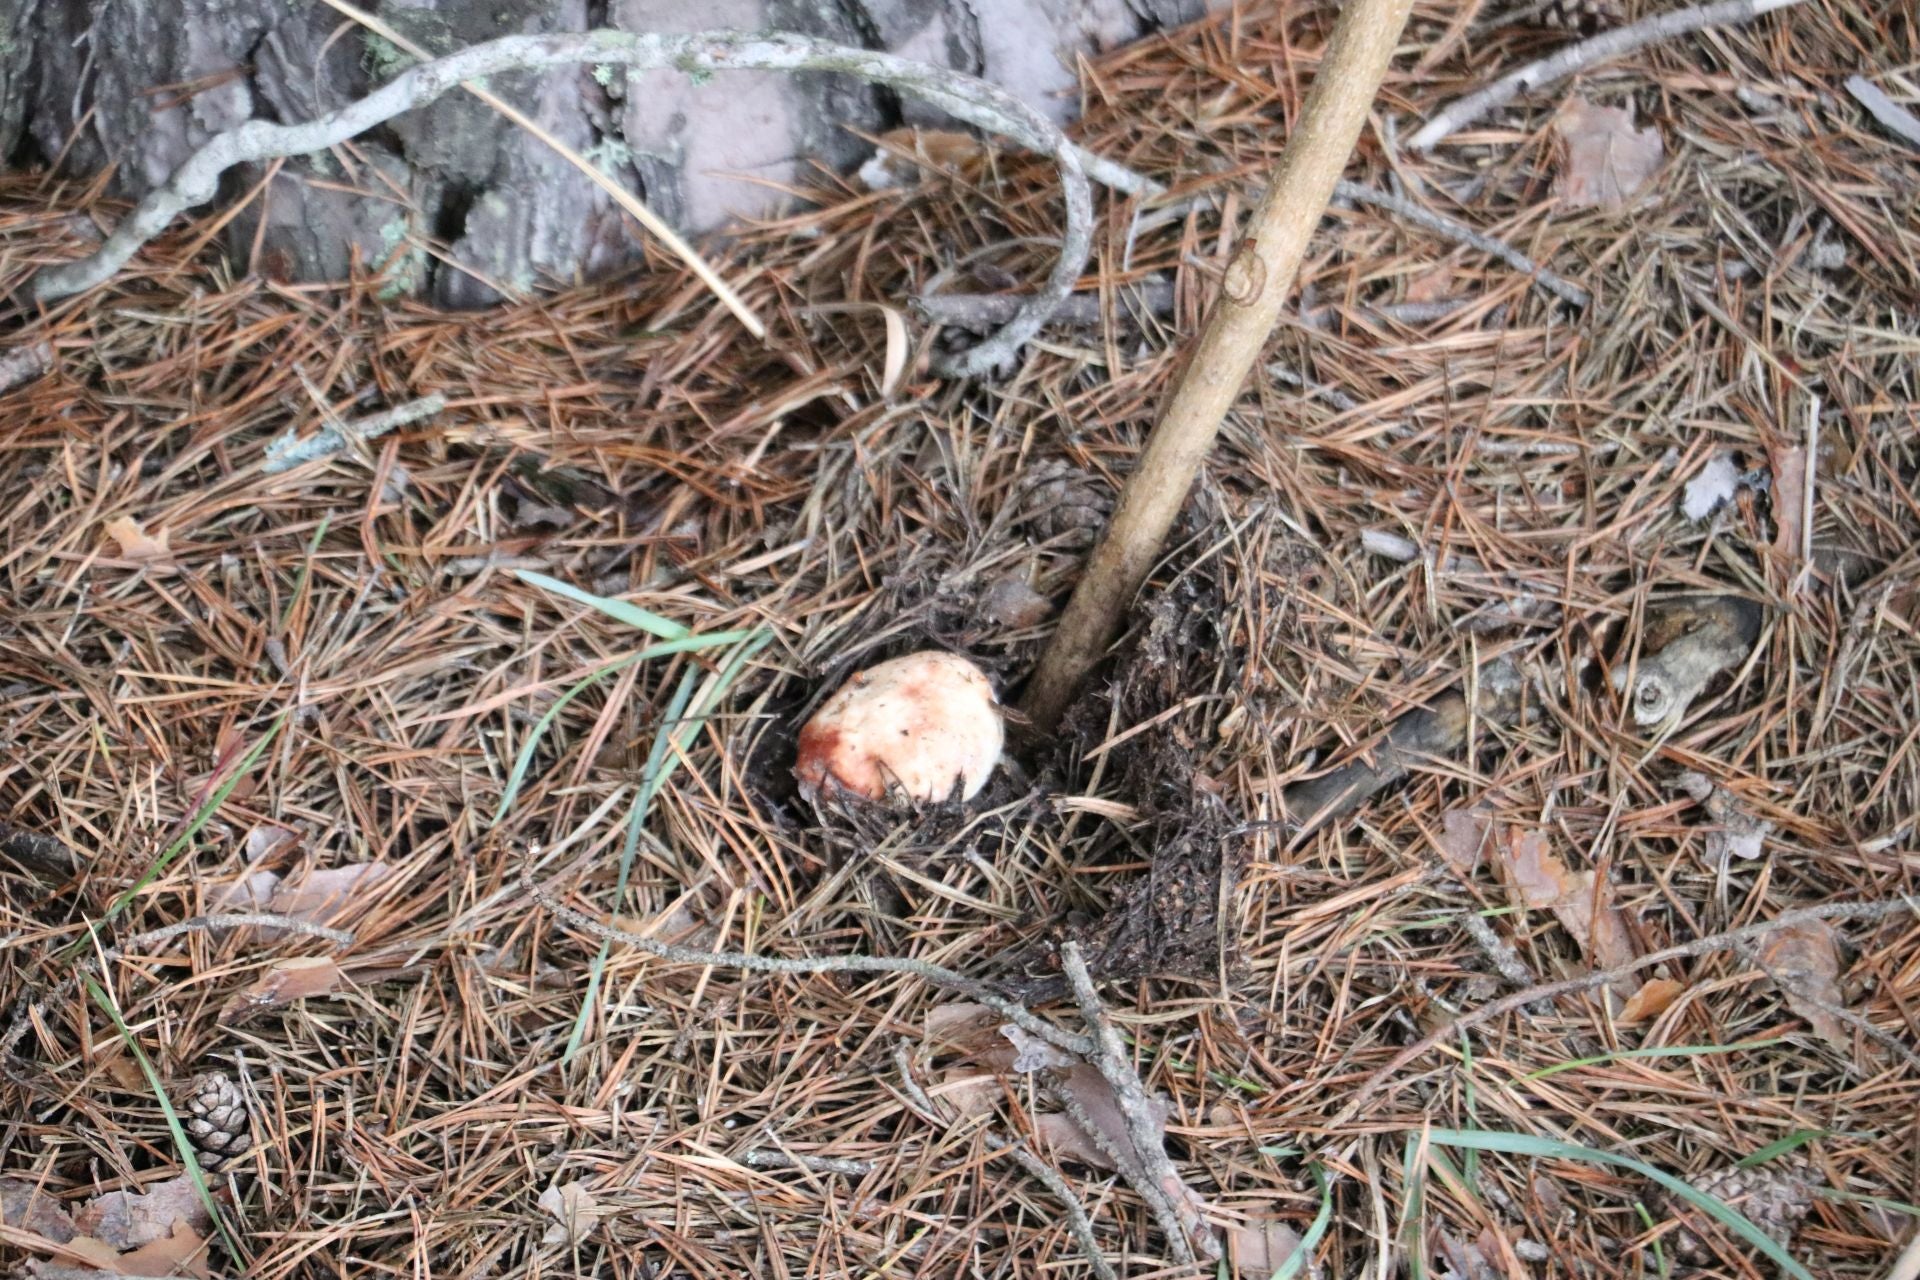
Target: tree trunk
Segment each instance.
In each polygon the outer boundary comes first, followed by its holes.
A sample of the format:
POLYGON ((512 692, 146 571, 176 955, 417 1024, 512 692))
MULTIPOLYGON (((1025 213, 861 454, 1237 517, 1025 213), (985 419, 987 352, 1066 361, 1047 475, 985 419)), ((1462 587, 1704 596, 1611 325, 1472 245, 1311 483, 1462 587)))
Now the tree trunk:
MULTIPOLYGON (((315 0, 0 0, 0 157, 86 176, 112 165, 114 192, 133 199, 159 183, 200 144, 253 117, 299 122, 354 100, 412 60, 315 0)), ((447 305, 480 305, 536 286, 591 277, 638 256, 640 233, 583 174, 469 95, 454 93, 332 152, 289 159, 229 229, 230 246, 242 264, 282 280, 341 280, 352 270, 385 271, 391 291, 421 293, 447 305)), ((937 113, 846 77, 740 73, 697 84, 685 74, 585 67, 505 77, 490 86, 686 231, 705 231, 777 209, 817 163, 845 171, 869 151, 854 133, 940 122, 937 113)), ((364 5, 434 55, 503 35, 617 27, 631 31, 784 28, 855 46, 888 50, 994 80, 1061 121, 1073 111, 1073 58, 1201 14, 1205 0, 490 0, 382 0, 364 5)), ((222 200, 242 198, 267 175, 262 168, 230 174, 222 200)))

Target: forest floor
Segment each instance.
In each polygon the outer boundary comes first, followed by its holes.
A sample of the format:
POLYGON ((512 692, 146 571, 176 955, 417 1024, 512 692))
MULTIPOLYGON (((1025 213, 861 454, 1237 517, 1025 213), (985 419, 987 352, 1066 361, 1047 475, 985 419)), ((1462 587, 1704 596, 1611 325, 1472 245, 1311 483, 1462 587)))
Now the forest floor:
MULTIPOLYGON (((736 1277, 1274 1275, 1302 1240, 1327 1277, 1887 1276, 1920 1215, 1920 918, 1898 905, 1920 877, 1919 157, 1847 94, 1848 75, 1920 64, 1912 13, 1820 2, 1649 47, 1532 94, 1424 153, 1391 140, 1567 37, 1449 3, 1421 3, 1350 173, 1495 236, 1593 295, 1576 309, 1501 260, 1374 207, 1337 207, 1118 650, 1054 738, 1026 745, 977 800, 906 815, 813 810, 794 794, 791 741, 808 708, 859 665, 917 647, 962 650, 1017 692, 1137 449, 1320 55, 1328 6, 1257 7, 1087 66, 1083 144, 1214 203, 1159 220, 1105 193, 1081 322, 1054 323, 1005 377, 958 385, 928 376, 916 294, 1006 293, 1044 275, 1060 215, 1052 167, 1011 151, 944 148, 877 193, 845 186, 712 252, 772 333, 756 343, 676 264, 471 315, 258 279, 216 264, 213 221, 175 229, 109 285, 10 326, 6 351, 51 354, 0 399, 0 1261, 39 1274, 736 1277), (1057 949, 1079 939, 1162 1123, 1203 1261, 1184 1265, 1113 1152, 1115 1096, 1099 1078, 1005 1034, 975 999, 911 972, 780 974, 674 961, 605 936, 597 920, 668 943, 768 957, 891 956, 946 965, 1078 1033, 1057 949), (1676 717, 1644 726, 1607 677, 1708 626, 1719 609, 1741 634, 1676 717), (166 1110, 202 1072, 224 1072, 252 1117, 204 1201, 166 1110), (276 441, 432 395, 445 404, 394 432, 285 468, 276 441), (1368 759, 1402 771, 1349 810, 1303 826, 1295 786, 1368 759), (1381 740, 1396 716, 1426 704, 1455 729, 1396 756, 1381 740), (1721 946, 1712 936, 1811 906, 1834 915, 1721 946), (1485 1017, 1494 1002, 1559 979, 1575 989, 1485 1017), (1716 1223, 1700 1201, 1734 1207, 1780 1243, 1716 1223), (170 925, 263 910, 285 925, 170 925)), ((0 285, 79 253, 121 209, 30 175, 0 187, 0 285)))

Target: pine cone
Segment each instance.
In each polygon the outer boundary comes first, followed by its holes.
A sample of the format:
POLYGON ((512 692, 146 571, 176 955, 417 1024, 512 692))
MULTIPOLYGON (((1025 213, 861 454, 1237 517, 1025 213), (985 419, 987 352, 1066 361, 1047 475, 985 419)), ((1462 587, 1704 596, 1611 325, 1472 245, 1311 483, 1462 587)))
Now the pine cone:
MULTIPOLYGON (((1803 1160, 1751 1168, 1730 1167, 1689 1181, 1698 1190, 1738 1211, 1784 1248, 1811 1207, 1813 1191, 1808 1164, 1803 1160)), ((1705 1240, 1684 1225, 1669 1237, 1677 1258, 1698 1266, 1711 1263, 1716 1256, 1705 1240)), ((1669 1197, 1669 1212, 1694 1220, 1704 1217, 1697 1208, 1669 1197)))
POLYGON ((1622 25, 1625 20, 1625 14, 1618 0, 1545 0, 1540 11, 1540 21, 1543 26, 1585 37, 1622 25))
POLYGON ((232 1079, 222 1072, 207 1072, 198 1075, 191 1081, 185 1103, 184 1129, 196 1149, 201 1168, 215 1172, 250 1145, 250 1120, 245 1100, 232 1079))
POLYGON ((1059 539, 1065 550, 1085 550, 1094 544, 1114 504, 1111 494, 1097 478, 1063 461, 1045 460, 1034 466, 1027 476, 1021 519, 1042 539, 1059 539))

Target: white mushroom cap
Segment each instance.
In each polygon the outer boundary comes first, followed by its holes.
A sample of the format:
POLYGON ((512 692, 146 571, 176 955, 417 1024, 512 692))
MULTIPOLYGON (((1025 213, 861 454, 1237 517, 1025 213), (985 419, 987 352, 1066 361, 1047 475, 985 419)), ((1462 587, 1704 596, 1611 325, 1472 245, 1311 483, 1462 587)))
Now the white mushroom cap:
POLYGON ((812 800, 836 792, 878 802, 894 792, 919 802, 947 799, 959 783, 961 799, 971 798, 982 789, 1001 755, 1005 730, 990 681, 978 667, 963 657, 939 651, 922 651, 891 660, 859 672, 829 698, 801 730, 795 770, 803 795, 812 800))

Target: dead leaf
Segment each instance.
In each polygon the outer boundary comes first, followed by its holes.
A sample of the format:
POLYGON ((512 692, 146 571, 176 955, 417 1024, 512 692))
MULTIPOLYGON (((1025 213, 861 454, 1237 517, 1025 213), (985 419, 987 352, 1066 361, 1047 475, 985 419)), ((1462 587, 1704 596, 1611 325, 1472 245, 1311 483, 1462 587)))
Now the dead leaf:
MULTIPOLYGON (((1123 1152, 1132 1151, 1134 1142, 1125 1117, 1109 1085, 1096 1068, 1079 1062, 1054 1078, 1060 1091, 1073 1101, 1091 1128, 1091 1136, 1071 1112, 1048 1113, 1036 1118, 1035 1129, 1059 1154, 1101 1168, 1114 1168, 1114 1162, 1101 1145, 1123 1152)), ((1149 1118, 1154 1133, 1164 1142, 1164 1128, 1171 1111, 1170 1104, 1158 1097, 1149 1101, 1149 1118)))
POLYGON ((1830 1010, 1844 1007, 1845 1001, 1838 982, 1841 965, 1837 934, 1825 921, 1812 922, 1774 931, 1760 951, 1760 962, 1780 986, 1790 1009, 1810 1024, 1817 1034, 1837 1048, 1851 1049, 1851 1040, 1842 1021, 1830 1010))
POLYGON ((72 1215, 76 1232, 95 1238, 118 1250, 134 1249, 170 1237, 177 1222, 195 1229, 211 1228, 210 1217, 191 1179, 184 1175, 153 1184, 143 1194, 117 1190, 94 1197, 72 1215))
POLYGON ((1451 809, 1442 814, 1442 832, 1436 843, 1442 856, 1455 873, 1463 878, 1471 876, 1482 864, 1491 822, 1489 812, 1482 807, 1451 809))
POLYGON ((350 988, 350 981, 334 960, 327 957, 290 957, 275 962, 248 988, 232 998, 222 1007, 218 1019, 222 1024, 240 1021, 259 1011, 305 998, 322 997, 350 988))
POLYGON ((1802 523, 1805 510, 1805 492, 1807 457, 1805 447, 1796 446, 1778 451, 1772 459, 1773 478, 1770 490, 1776 526, 1775 549, 1790 563, 1797 563, 1804 552, 1802 523))
POLYGON ((1511 832, 1501 859, 1507 880, 1529 908, 1551 910, 1593 963, 1602 968, 1613 968, 1630 960, 1636 954, 1622 914, 1610 904, 1610 894, 1602 887, 1596 915, 1596 878, 1592 870, 1574 871, 1552 852, 1550 838, 1544 831, 1511 832))
POLYGON ((943 1073, 940 1084, 932 1090, 933 1097, 948 1102, 964 1117, 978 1117, 993 1114, 1004 1092, 996 1076, 967 1068, 951 1068, 943 1073))
POLYGON ((590 1235, 598 1224, 600 1213, 596 1200, 587 1192, 583 1183, 577 1182, 550 1186, 539 1196, 538 1205, 557 1220, 548 1227, 542 1239, 544 1245, 577 1245, 590 1235))
POLYGON ((250 828, 243 844, 245 862, 249 865, 254 865, 283 851, 298 841, 298 833, 287 828, 270 825, 261 825, 250 828))
POLYGON ((1410 281, 1405 290, 1404 301, 1416 305, 1430 303, 1446 299, 1452 293, 1455 282, 1455 272, 1451 265, 1442 264, 1410 281))
POLYGON ((1265 1215, 1252 1215, 1247 1220, 1228 1229, 1225 1235, 1236 1272, 1241 1275, 1267 1280, 1299 1249, 1303 1239, 1293 1228, 1281 1220, 1265 1215))
POLYGON ((105 524, 103 531, 119 545, 121 559, 132 561, 170 561, 173 554, 168 544, 168 536, 164 528, 151 535, 147 534, 137 522, 128 517, 120 517, 105 524))
POLYGON ((374 890, 393 870, 382 862, 352 864, 312 871, 297 883, 281 882, 272 892, 267 905, 268 910, 314 924, 332 925, 350 917, 363 909, 374 890))
POLYGON ((76 1234, 70 1214, 60 1202, 32 1182, 11 1178, 0 1178, 0 1223, 26 1231, 60 1244, 70 1241, 76 1234))
POLYGON ((1658 1017, 1687 989, 1682 983, 1668 979, 1656 978, 1649 980, 1630 996, 1617 1018, 1618 1022, 1631 1023, 1658 1017))
POLYGON ((1597 106, 1576 95, 1571 97, 1554 121, 1563 145, 1563 154, 1555 191, 1564 209, 1599 208, 1608 211, 1619 211, 1659 168, 1665 152, 1658 128, 1635 129, 1631 109, 1597 106))
POLYGON ((185 1222, 175 1222, 170 1234, 129 1252, 121 1253, 110 1269, 122 1275, 152 1277, 195 1277, 206 1280, 212 1275, 207 1263, 207 1241, 193 1226, 185 1222))

